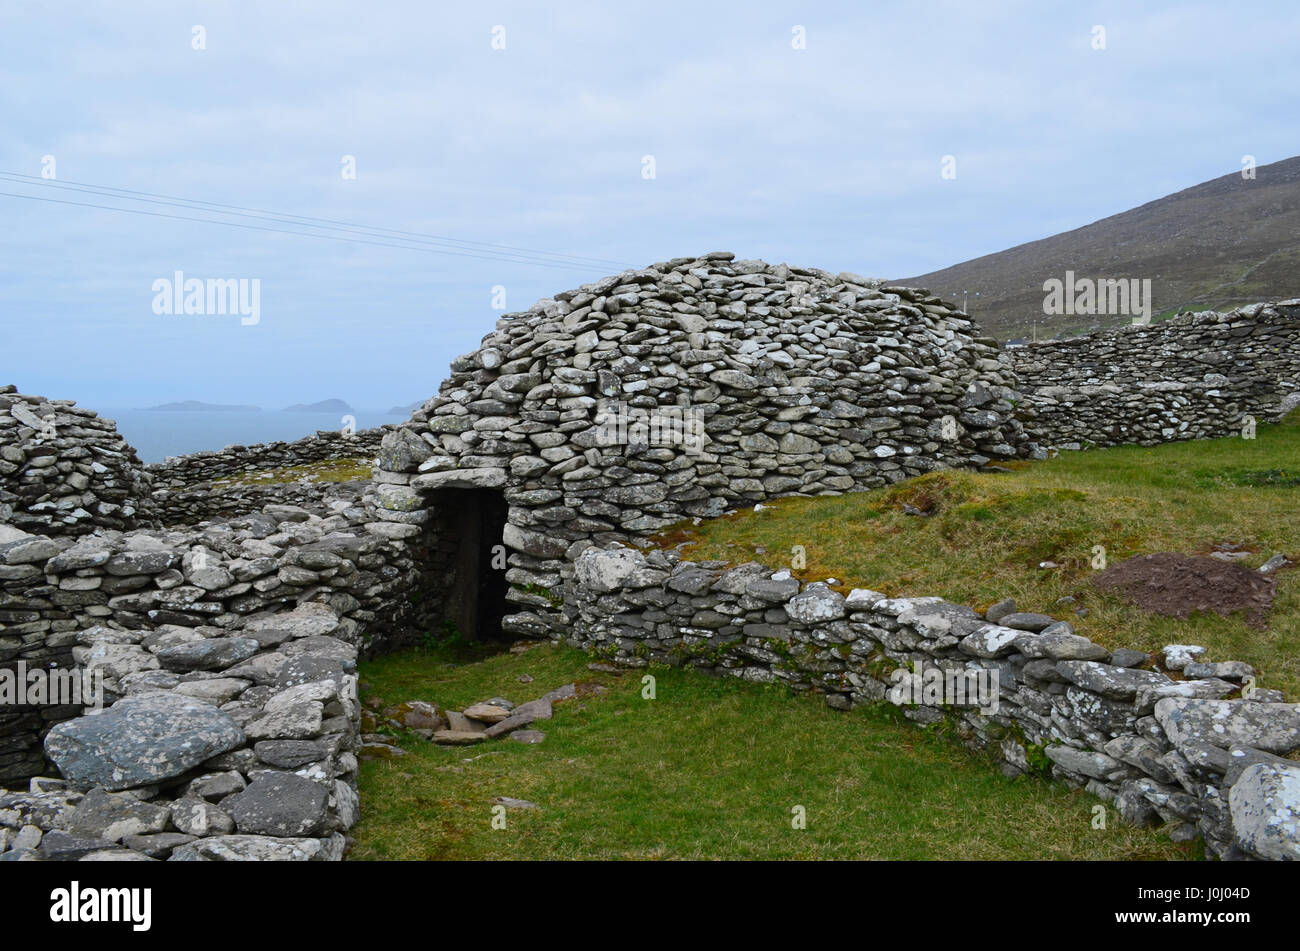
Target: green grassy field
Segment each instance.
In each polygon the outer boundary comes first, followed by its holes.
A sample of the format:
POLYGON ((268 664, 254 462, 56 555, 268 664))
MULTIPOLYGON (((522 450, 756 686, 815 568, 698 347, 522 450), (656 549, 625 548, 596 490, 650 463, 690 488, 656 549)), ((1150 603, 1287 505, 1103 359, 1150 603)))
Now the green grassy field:
POLYGON ((1291 699, 1300 698, 1300 570, 1279 572, 1274 607, 1265 630, 1249 626, 1243 618, 1195 615, 1185 621, 1146 613, 1115 596, 1099 594, 1089 583, 1096 546, 1103 546, 1109 565, 1135 555, 1167 551, 1205 555, 1221 542, 1238 545, 1253 553, 1242 563, 1254 568, 1279 551, 1300 562, 1300 413, 1294 413, 1281 425, 1259 425, 1256 440, 1235 438, 1065 453, 1049 461, 1011 464, 1011 473, 942 472, 903 482, 884 490, 833 497, 785 499, 665 534, 664 545, 681 545, 686 558, 760 562, 790 569, 794 545, 806 550, 806 568, 792 572, 805 581, 829 579, 898 596, 936 595, 981 609, 1002 598, 1014 596, 1021 610, 1041 612, 1072 621, 1078 632, 1108 647, 1156 650, 1171 642, 1207 646, 1210 660, 1244 660, 1259 669, 1259 686, 1280 689, 1291 699), (925 517, 903 514, 904 503, 931 514, 925 517), (1082 620, 1073 614, 1080 606, 1090 613, 1082 620), (1039 568, 1043 561, 1056 562, 1058 569, 1039 568))
POLYGON ((889 705, 845 713, 828 710, 821 698, 667 667, 652 667, 656 698, 643 699, 642 670, 617 675, 588 671, 589 654, 548 643, 521 653, 466 659, 446 650, 414 651, 363 664, 363 695, 390 704, 419 698, 455 709, 498 694, 519 704, 568 682, 605 685, 604 695, 587 694, 556 705, 554 718, 535 725, 549 735, 539 746, 502 739, 467 747, 440 747, 403 730, 395 739, 409 755, 362 763, 360 785, 363 806, 352 859, 1173 859, 1193 857, 1191 846, 1174 844, 1160 831, 1125 826, 1111 808, 1104 829, 1093 828, 1095 798, 1034 776, 1004 778, 989 755, 969 752, 945 735, 909 724, 889 705), (539 808, 508 810, 505 829, 492 829, 492 802, 499 795, 528 800, 539 808), (794 807, 803 806, 807 828, 793 829, 794 807))
POLYGON ((324 460, 319 462, 257 470, 213 480, 212 489, 224 489, 283 484, 297 482, 342 482, 371 479, 373 459, 367 457, 324 460))
MULTIPOLYGON (((363 814, 352 859, 632 858, 1169 859, 1193 857, 1192 846, 1173 844, 1161 830, 1134 830, 1109 811, 1105 830, 1092 827, 1095 798, 1034 776, 1004 778, 990 755, 969 752, 939 729, 919 730, 887 705, 834 713, 818 697, 656 666, 657 697, 643 700, 640 673, 594 674, 590 655, 546 644, 519 654, 465 657, 445 647, 388 657, 362 665, 367 695, 391 704, 418 698, 456 709, 497 694, 522 703, 566 682, 599 682, 607 690, 558 705, 541 746, 505 740, 469 747, 441 748, 407 732, 396 738, 410 755, 362 764, 363 814), (540 808, 507 812, 507 829, 492 829, 492 804, 498 795, 530 800, 540 808), (807 828, 790 826, 795 806, 805 809, 807 828)), ((1214 660, 1245 660, 1260 669, 1260 684, 1300 697, 1300 572, 1283 571, 1266 630, 1212 614, 1181 620, 1148 614, 1088 584, 1099 545, 1111 564, 1134 555, 1164 551, 1205 554, 1224 543, 1248 549, 1251 568, 1278 551, 1300 561, 1300 417, 1259 428, 1256 440, 1229 439, 1069 453, 1045 462, 1011 464, 1012 473, 941 472, 869 493, 790 500, 665 533, 662 544, 681 546, 687 557, 790 567, 794 545, 807 552, 799 578, 874 588, 892 595, 937 595, 979 607, 1011 595, 1023 609, 1069 618, 1082 633, 1105 645, 1155 650, 1172 641, 1205 644, 1214 660), (904 515, 905 503, 929 514, 904 515)))

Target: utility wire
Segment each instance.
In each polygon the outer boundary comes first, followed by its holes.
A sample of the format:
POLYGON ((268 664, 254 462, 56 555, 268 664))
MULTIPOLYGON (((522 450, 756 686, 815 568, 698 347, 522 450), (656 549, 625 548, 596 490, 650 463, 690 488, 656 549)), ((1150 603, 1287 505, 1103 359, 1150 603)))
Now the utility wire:
MULTIPOLYGON (((372 241, 360 242, 392 247, 410 247, 409 242, 449 246, 462 256, 508 261, 512 263, 535 263, 543 266, 632 267, 624 262, 453 238, 425 233, 367 226, 352 222, 273 212, 260 209, 80 182, 52 180, 0 170, 0 179, 24 185, 37 185, 81 192, 108 198, 173 206, 204 213, 228 215, 290 225, 298 228, 307 227, 407 242, 402 244, 385 244, 372 241)), ((138 209, 45 199, 10 193, 0 193, 8 197, 19 197, 141 214, 138 209)), ((240 226, 236 223, 217 219, 154 214, 158 217, 240 226)), ((331 236, 308 232, 288 230, 283 233, 323 237, 331 236)), ((253 230, 281 231, 281 229, 258 228, 253 230)), ((440 250, 427 247, 413 250, 440 250)))
POLYGON ((328 230, 356 231, 385 237, 398 236, 444 243, 463 249, 502 251, 561 260, 586 265, 629 267, 625 262, 474 241, 416 232, 373 227, 345 221, 288 214, 247 207, 80 182, 48 179, 0 170, 0 180, 9 180, 19 184, 83 191, 106 197, 191 208, 202 212, 221 208, 216 213, 273 220, 298 225, 305 222, 310 227, 329 226, 328 230))
MULTIPOLYGON (((157 205, 164 205, 213 214, 221 214, 291 225, 297 228, 306 227, 322 228, 326 230, 360 234, 370 237, 393 238, 390 234, 385 234, 386 229, 378 229, 325 226, 310 224, 304 225, 290 219, 300 216, 281 216, 275 213, 253 214, 231 211, 214 211, 196 206, 185 199, 171 200, 144 198, 129 198, 100 190, 97 186, 77 187, 72 183, 57 183, 61 189, 104 197, 142 202, 157 205)), ((513 253, 502 258, 516 262, 531 259, 532 252, 513 253), (528 254, 530 258, 524 258, 522 254, 528 254)), ((8 173, 0 172, 0 180, 16 181, 8 173)), ((458 250, 478 250, 453 244, 458 250)), ((539 259, 548 263, 570 263, 570 262, 539 259)), ((574 263, 589 267, 594 265, 579 261, 574 263)), ((205 219, 217 223, 223 223, 221 219, 205 219)), ((490 254, 505 254, 501 252, 484 250, 490 254)), ((394 240, 410 241, 416 239, 394 238, 394 240)), ((40 184, 51 185, 56 183, 46 182, 40 184)), ((313 234, 316 232, 291 232, 313 234)), ((19 180, 17 184, 29 184, 19 180)))
POLYGON ((363 238, 267 227, 236 222, 176 215, 139 209, 127 208, 14 193, 0 192, 0 196, 73 206, 99 209, 169 219, 221 225, 249 230, 278 233, 410 250, 519 264, 526 264, 560 270, 572 270, 578 265, 569 265, 491 255, 414 245, 374 241, 363 238))

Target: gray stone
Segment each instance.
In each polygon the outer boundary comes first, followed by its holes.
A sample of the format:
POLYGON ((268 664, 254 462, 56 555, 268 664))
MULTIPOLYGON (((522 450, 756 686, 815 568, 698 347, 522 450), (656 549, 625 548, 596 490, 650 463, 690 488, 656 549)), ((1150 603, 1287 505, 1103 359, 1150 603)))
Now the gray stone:
POLYGON ((260 834, 287 837, 316 835, 323 831, 327 817, 327 793, 319 783, 291 773, 265 774, 254 780, 244 791, 224 801, 223 806, 234 820, 240 834, 260 834))
POLYGON ((214 756, 244 744, 246 735, 228 715, 204 702, 170 694, 149 694, 124 698, 99 715, 81 717, 55 725, 45 740, 45 751, 64 777, 81 786, 100 785, 109 790, 120 790, 173 778, 214 756))
POLYGON ((304 837, 288 838, 257 835, 226 835, 200 839, 175 848, 168 861, 306 861, 319 860, 324 857, 325 844, 321 839, 304 837))
POLYGON ((90 854, 99 851, 117 849, 117 843, 94 837, 81 836, 62 830, 52 830, 44 835, 36 852, 41 859, 48 861, 77 861, 90 854))
POLYGON ((128 835, 123 838, 122 844, 128 848, 152 858, 165 859, 178 847, 194 841, 196 837, 182 833, 168 832, 143 835, 128 835))
POLYGON ((828 587, 814 583, 802 592, 790 598, 785 607, 790 619, 796 622, 806 624, 819 624, 841 619, 846 614, 844 597, 828 587))
POLYGON ((1266 763, 1257 763, 1247 767, 1229 791, 1229 801, 1233 830, 1237 844, 1246 851, 1262 859, 1278 861, 1300 861, 1300 763, 1284 766, 1266 763))
POLYGON ((1036 633, 1044 630, 1057 622, 1047 615, 1017 612, 1004 615, 997 623, 1004 627, 1036 633))
POLYGON ((140 800, 128 794, 110 793, 100 787, 89 791, 78 805, 67 831, 86 838, 120 841, 126 836, 161 832, 166 828, 169 817, 167 808, 140 800))
POLYGON ((1116 667, 1091 661, 1061 661, 1056 664, 1057 671, 1073 684, 1112 700, 1133 700, 1140 689, 1150 687, 1162 686, 1170 683, 1169 678, 1156 672, 1116 667))
POLYGON ((181 671, 198 670, 223 670, 232 667, 256 654, 260 648, 259 642, 250 638, 234 637, 219 637, 200 640, 165 648, 159 651, 156 656, 165 669, 181 671))
POLYGON ((1181 671, 1189 663, 1195 662, 1198 658, 1206 653, 1206 648, 1194 645, 1167 645, 1161 649, 1166 669, 1181 671))
POLYGON ((1235 746, 1251 747, 1281 755, 1300 749, 1300 707, 1292 704, 1173 698, 1165 698, 1155 704, 1155 717, 1173 744, 1181 746, 1194 741, 1201 741, 1223 748, 1235 746))
POLYGON ((1000 624, 1003 618, 1016 613, 1017 609, 1016 603, 1014 599, 1005 599, 990 606, 985 615, 986 620, 994 624, 1000 624))
POLYGON ((325 759, 329 752, 326 743, 316 740, 263 740, 254 744, 254 751, 260 760, 274 767, 285 769, 292 769, 325 759))
POLYGON ((248 738, 256 740, 267 739, 307 739, 321 734, 324 717, 324 707, 319 701, 307 700, 267 712, 249 722, 245 728, 248 738))
POLYGON ((198 837, 212 835, 225 835, 234 831, 235 826, 231 817, 224 809, 197 797, 186 796, 171 803, 171 817, 173 825, 183 834, 198 837))

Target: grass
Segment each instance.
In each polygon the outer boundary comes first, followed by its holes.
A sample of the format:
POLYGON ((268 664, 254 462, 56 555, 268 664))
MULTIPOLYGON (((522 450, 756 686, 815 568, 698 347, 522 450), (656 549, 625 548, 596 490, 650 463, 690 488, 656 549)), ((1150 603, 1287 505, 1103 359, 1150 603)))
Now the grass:
POLYGON ((1256 440, 1234 438, 1064 453, 1051 461, 1009 463, 1010 473, 940 472, 875 491, 832 497, 782 499, 745 512, 667 531, 659 540, 696 560, 759 561, 774 568, 792 568, 794 545, 806 550, 806 567, 792 572, 805 581, 835 578, 844 592, 857 585, 896 596, 937 595, 982 609, 1001 598, 1014 597, 1020 608, 1069 619, 1080 633, 1104 645, 1153 651, 1175 641, 1207 646, 1210 660, 1245 660, 1259 670, 1259 686, 1280 689, 1291 699, 1300 698, 1300 571, 1281 571, 1267 630, 1252 629, 1243 618, 1197 614, 1186 621, 1149 614, 1112 595, 1101 595, 1088 582, 1099 545, 1109 564, 1140 554, 1168 551, 1205 554, 1221 543, 1237 544, 1252 553, 1242 563, 1254 568, 1278 551, 1300 561, 1296 534, 1300 517, 1300 412, 1278 425, 1259 425, 1256 440), (923 517, 903 514, 904 503, 930 514, 923 517), (1072 613, 1081 606, 1090 612, 1082 620, 1072 613), (1058 568, 1039 568, 1043 561, 1056 562, 1058 568))
POLYGON ((599 682, 608 690, 557 704, 554 719, 535 725, 548 734, 542 745, 525 745, 505 738, 469 747, 440 747, 407 732, 397 736, 409 756, 363 762, 359 778, 363 809, 350 859, 1173 859, 1194 857, 1190 846, 1174 844, 1161 831, 1128 827, 1109 809, 1107 829, 1093 829, 1094 797, 1030 775, 1008 780, 995 769, 991 756, 969 752, 944 735, 909 724, 888 704, 842 713, 828 710, 821 698, 665 667, 649 668, 656 681, 655 699, 643 699, 642 670, 616 675, 588 671, 589 654, 548 643, 517 654, 466 657, 442 647, 390 656, 362 664, 363 694, 387 704, 423 699, 456 709, 497 694, 520 703, 568 682, 599 682), (492 829, 492 803, 498 795, 526 799, 541 808, 506 812, 506 829, 492 829), (793 807, 805 809, 806 829, 792 829, 793 807))
POLYGON ((283 484, 299 482, 317 483, 324 482, 344 482, 370 479, 374 462, 370 457, 358 458, 334 459, 299 465, 256 470, 222 478, 212 481, 212 488, 217 490, 283 484))

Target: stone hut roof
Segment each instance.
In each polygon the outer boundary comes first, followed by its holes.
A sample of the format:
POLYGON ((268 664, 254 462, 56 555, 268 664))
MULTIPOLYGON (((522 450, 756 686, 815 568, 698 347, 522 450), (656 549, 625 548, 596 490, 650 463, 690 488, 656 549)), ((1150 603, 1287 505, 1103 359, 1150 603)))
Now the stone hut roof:
POLYGON ((151 484, 135 451, 116 430, 115 422, 70 401, 18 394, 14 385, 0 387, 0 520, 28 532, 52 536, 86 534, 97 528, 130 529, 151 513, 151 484))
POLYGON ((954 306, 922 290, 889 286, 852 274, 742 260, 723 252, 655 263, 540 300, 526 312, 504 315, 476 351, 456 359, 438 394, 386 439, 380 458, 381 502, 398 517, 412 517, 434 489, 500 489, 510 505, 505 537, 516 583, 553 580, 575 542, 636 539, 690 516, 709 517, 774 496, 830 494, 871 488, 936 469, 977 464, 1020 453, 1027 440, 1013 414, 1013 378, 999 348, 954 306))

